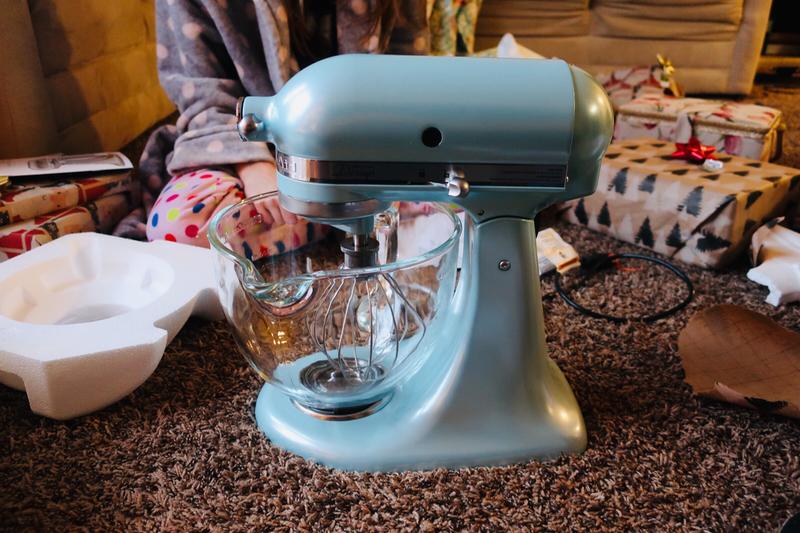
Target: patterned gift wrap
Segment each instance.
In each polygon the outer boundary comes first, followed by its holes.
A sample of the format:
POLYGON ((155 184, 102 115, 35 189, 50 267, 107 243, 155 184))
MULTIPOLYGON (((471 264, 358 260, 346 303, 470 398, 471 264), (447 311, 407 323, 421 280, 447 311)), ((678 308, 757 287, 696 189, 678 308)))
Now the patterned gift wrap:
POLYGON ((621 106, 637 98, 647 95, 652 95, 659 97, 664 95, 664 85, 661 81, 664 75, 661 66, 640 66, 631 68, 599 73, 593 77, 602 85, 608 95, 614 109, 619 110, 621 106))
POLYGON ((764 106, 690 98, 676 98, 664 95, 647 94, 620 106, 615 125, 614 139, 619 140, 643 137, 652 137, 662 140, 685 143, 694 135, 702 144, 716 147, 716 151, 764 161, 773 160, 779 156, 781 144, 782 116, 779 110, 764 106))
POLYGON ((35 218, 42 215, 88 203, 109 195, 132 191, 140 186, 129 171, 127 172, 69 180, 54 181, 34 180, 27 179, 0 190, 0 227, 35 218))
POLYGON ((73 207, 0 228, 0 261, 13 257, 49 242, 61 236, 74 233, 95 231, 107 233, 138 204, 140 200, 138 190, 134 189, 132 191, 102 197, 95 201, 79 206, 73 207))
POLYGON ((562 204, 566 218, 572 223, 579 224, 687 263, 714 268, 724 266, 745 249, 753 232, 763 223, 787 211, 790 205, 800 200, 800 170, 733 156, 721 156, 725 168, 717 172, 708 172, 700 166, 670 157, 675 145, 650 139, 636 139, 612 143, 601 168, 597 192, 590 196, 562 204))

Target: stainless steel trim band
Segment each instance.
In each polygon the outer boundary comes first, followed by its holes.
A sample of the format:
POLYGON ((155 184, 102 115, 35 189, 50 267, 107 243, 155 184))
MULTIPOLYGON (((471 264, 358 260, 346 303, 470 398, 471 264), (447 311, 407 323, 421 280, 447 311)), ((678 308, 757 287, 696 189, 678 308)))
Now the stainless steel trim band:
POLYGON ((243 117, 243 109, 244 101, 245 97, 239 97, 236 104, 235 111, 236 122, 238 123, 243 117))
POLYGON ((345 220, 364 217, 374 215, 386 207, 378 200, 372 199, 357 201, 337 203, 330 203, 300 200, 285 194, 279 192, 279 201, 282 206, 289 211, 300 216, 321 219, 328 219, 345 220))
POLYGON ((278 171, 283 175, 299 181, 326 183, 407 185, 427 185, 432 182, 444 184, 455 169, 462 173, 471 186, 520 186, 564 189, 567 181, 566 165, 530 164, 486 164, 472 163, 464 164, 392 162, 346 161, 326 161, 310 159, 276 152, 276 162, 278 171))

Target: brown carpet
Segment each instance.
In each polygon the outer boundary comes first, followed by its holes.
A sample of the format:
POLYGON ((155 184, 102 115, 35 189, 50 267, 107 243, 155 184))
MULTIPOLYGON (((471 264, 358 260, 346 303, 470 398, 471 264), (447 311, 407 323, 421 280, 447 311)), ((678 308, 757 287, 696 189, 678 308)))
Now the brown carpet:
MULTIPOLYGON (((650 325, 615 325, 581 316, 552 295, 551 282, 545 284, 548 345, 574 388, 584 413, 589 433, 588 449, 583 455, 505 467, 388 474, 352 474, 318 467, 271 446, 254 425, 252 410, 259 383, 237 351, 225 325, 191 321, 168 349, 153 377, 128 398, 98 413, 68 422, 57 422, 31 415, 24 394, 0 386, 0 530, 74 530, 349 530, 538 530, 775 531, 790 515, 800 511, 800 423, 693 398, 683 379, 676 348, 678 333, 693 312, 716 303, 735 303, 766 314, 788 327, 800 330, 800 305, 776 309, 762 303, 767 291, 744 278, 745 264, 720 274, 689 267, 697 292, 695 301, 681 315, 650 325)), ((630 296, 656 305, 674 297, 681 286, 643 271, 632 273, 623 285, 608 278, 580 292, 580 300, 618 310, 630 296)), ((800 167, 799 92, 761 86, 752 98, 791 111, 784 161, 800 167)), ((638 250, 580 228, 560 226, 561 233, 581 251, 638 250)))

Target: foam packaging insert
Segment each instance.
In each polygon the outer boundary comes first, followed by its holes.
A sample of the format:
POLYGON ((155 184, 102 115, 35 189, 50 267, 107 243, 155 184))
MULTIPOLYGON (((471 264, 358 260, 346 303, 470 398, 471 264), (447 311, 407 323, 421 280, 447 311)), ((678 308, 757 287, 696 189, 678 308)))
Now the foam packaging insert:
POLYGON ((749 279, 767 287, 770 291, 765 301, 775 307, 789 302, 800 301, 800 233, 777 224, 780 218, 764 225, 755 232, 751 241, 752 260, 756 266, 748 271, 747 275, 749 279))
POLYGON ((56 419, 68 419, 100 409, 124 397, 144 382, 156 368, 167 346, 192 314, 215 320, 223 318, 216 291, 212 252, 206 249, 162 241, 147 243, 93 233, 83 233, 66 236, 0 264, 0 383, 26 392, 32 411, 56 419))

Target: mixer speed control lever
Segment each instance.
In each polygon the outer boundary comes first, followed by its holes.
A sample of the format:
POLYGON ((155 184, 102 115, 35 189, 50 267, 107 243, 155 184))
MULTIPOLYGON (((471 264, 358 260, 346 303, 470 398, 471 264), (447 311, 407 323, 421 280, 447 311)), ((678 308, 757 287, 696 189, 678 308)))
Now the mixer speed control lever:
POLYGON ((467 196, 470 190, 470 186, 468 182, 464 177, 463 171, 454 169, 449 169, 444 183, 430 182, 433 186, 441 187, 447 189, 448 195, 452 197, 457 197, 462 198, 467 196))

